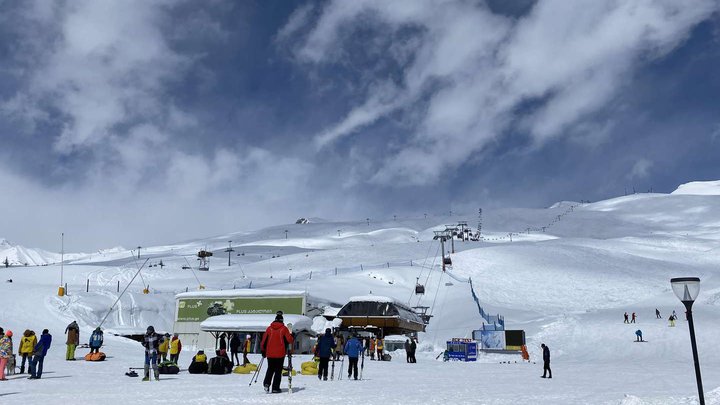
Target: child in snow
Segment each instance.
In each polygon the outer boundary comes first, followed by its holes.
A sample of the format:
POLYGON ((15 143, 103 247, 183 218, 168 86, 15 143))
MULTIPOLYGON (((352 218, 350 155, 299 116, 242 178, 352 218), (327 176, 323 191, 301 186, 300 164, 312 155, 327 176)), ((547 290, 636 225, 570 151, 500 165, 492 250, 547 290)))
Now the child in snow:
POLYGON ((13 351, 13 345, 12 341, 13 331, 8 330, 2 338, 0 338, 0 380, 7 380, 5 377, 5 372, 6 366, 9 360, 14 356, 13 351))

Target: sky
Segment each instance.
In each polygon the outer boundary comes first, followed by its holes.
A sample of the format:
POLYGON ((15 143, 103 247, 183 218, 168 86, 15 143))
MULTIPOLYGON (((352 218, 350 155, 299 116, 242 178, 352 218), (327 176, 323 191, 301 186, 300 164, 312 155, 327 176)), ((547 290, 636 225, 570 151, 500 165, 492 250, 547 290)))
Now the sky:
POLYGON ((719 179, 717 158, 720 147, 720 0, 597 1, 593 0, 443 1, 406 0, 304 1, 206 1, 0 0, 0 236, 21 245, 59 251, 59 234, 64 231, 67 251, 89 251, 117 246, 147 246, 293 222, 300 217, 357 220, 467 212, 470 220, 479 207, 544 207, 561 200, 598 200, 634 192, 669 192, 686 181, 719 179))

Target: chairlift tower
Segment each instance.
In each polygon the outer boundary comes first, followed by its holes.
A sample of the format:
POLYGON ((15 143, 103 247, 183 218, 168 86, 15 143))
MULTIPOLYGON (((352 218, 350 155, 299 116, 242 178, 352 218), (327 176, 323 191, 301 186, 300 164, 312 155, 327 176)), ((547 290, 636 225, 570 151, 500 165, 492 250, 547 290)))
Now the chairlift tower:
POLYGON ((457 226, 460 227, 460 230, 463 240, 465 240, 465 236, 466 228, 468 225, 466 221, 461 221, 459 222, 458 222, 457 226))
POLYGON ((213 256, 213 253, 204 249, 200 250, 197 254, 198 259, 200 262, 199 269, 197 270, 204 271, 209 271, 209 257, 213 256))
POLYGON ((452 225, 446 225, 446 227, 445 231, 448 235, 451 241, 451 253, 453 254, 455 253, 454 248, 454 236, 457 235, 458 229, 456 226, 452 225))
POLYGON ((234 249, 232 249, 231 244, 232 241, 228 241, 229 245, 227 249, 224 251, 228 253, 228 267, 232 266, 231 265, 231 253, 234 252, 234 249))
POLYGON ((446 270, 446 259, 445 255, 444 244, 447 239, 448 236, 447 231, 434 231, 435 236, 432 238, 435 240, 440 240, 441 244, 442 258, 442 271, 445 272, 446 270))

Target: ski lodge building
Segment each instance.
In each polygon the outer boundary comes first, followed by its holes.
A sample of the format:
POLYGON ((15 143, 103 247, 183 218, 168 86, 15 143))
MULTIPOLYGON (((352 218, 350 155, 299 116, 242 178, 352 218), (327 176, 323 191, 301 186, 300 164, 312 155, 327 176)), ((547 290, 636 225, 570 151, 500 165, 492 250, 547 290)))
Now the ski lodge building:
MULTIPOLYGON (((189 348, 214 350, 216 346, 216 338, 223 332, 241 332, 243 340, 247 334, 251 335, 259 351, 259 338, 274 319, 277 311, 283 311, 285 324, 292 323, 293 331, 298 336, 308 337, 314 334, 310 328, 312 320, 305 315, 306 307, 306 294, 301 291, 249 289, 187 292, 175 295, 176 305, 173 332, 178 334, 184 345, 189 348)), ((304 338, 299 340, 298 345, 303 345, 304 338)))

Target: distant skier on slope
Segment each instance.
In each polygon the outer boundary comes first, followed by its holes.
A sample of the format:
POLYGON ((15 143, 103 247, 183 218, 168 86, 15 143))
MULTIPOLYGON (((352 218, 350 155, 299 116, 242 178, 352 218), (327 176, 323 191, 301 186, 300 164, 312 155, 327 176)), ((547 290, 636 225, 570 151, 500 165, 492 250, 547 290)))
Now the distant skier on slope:
POLYGON ((627 312, 625 312, 624 315, 624 323, 629 323, 629 316, 627 312))
POLYGON ((642 332, 639 328, 635 333, 636 335, 636 342, 644 342, 642 332))
POLYGON ((656 307, 656 319, 662 319, 660 312, 656 307))
POLYGON ((541 378, 552 378, 552 372, 550 368, 550 352, 549 347, 542 343, 541 346, 543 350, 543 374, 541 378), (546 377, 546 371, 549 375, 546 377))
POLYGON ((632 314, 630 323, 636 323, 636 314, 634 311, 632 314))

